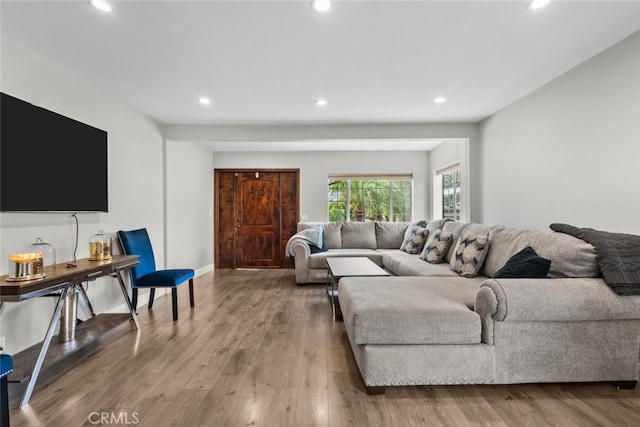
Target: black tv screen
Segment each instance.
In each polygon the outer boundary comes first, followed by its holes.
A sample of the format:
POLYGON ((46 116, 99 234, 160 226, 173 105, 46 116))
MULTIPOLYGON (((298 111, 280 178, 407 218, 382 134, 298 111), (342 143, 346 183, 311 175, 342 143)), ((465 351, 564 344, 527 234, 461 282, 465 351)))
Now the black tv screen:
POLYGON ((0 105, 0 212, 108 212, 107 132, 5 94, 1 92, 0 105))

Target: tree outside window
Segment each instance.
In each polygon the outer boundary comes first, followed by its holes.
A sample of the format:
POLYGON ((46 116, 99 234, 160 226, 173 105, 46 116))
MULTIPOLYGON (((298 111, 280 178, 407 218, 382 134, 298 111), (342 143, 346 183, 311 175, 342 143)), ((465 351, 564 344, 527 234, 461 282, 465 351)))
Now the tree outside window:
POLYGON ((460 168, 457 167, 442 173, 442 218, 449 218, 457 221, 460 220, 460 168))
POLYGON ((352 177, 345 176, 335 177, 329 177, 328 184, 328 215, 329 221, 355 221, 359 222, 372 221, 379 221, 402 222, 411 221, 412 185, 412 179, 410 175, 399 177, 390 177, 386 176, 361 178, 356 176, 352 177))

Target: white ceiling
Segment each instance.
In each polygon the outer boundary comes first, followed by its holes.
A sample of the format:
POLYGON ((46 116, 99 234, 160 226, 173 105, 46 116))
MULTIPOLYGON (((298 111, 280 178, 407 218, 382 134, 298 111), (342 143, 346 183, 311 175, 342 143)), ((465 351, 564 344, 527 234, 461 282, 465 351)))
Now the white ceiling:
POLYGON ((336 0, 326 15, 312 11, 309 0, 266 1, 112 1, 113 12, 107 15, 93 8, 88 1, 0 1, 1 37, 33 52, 165 124, 271 125, 376 124, 475 122, 481 120, 640 29, 640 1, 587 1, 555 0, 542 10, 529 11, 526 0, 494 1, 370 1, 336 0), (213 103, 205 107, 196 102, 200 96, 210 97, 213 103), (319 109, 313 100, 325 97, 330 104, 319 109), (449 101, 438 105, 431 100, 442 95, 449 101))

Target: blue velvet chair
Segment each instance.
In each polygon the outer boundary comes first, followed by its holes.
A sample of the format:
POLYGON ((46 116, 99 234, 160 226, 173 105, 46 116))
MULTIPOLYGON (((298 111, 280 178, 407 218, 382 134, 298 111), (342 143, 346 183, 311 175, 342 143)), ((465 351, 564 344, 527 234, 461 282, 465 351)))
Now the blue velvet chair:
POLYGON ((13 360, 11 356, 6 354, 0 354, 0 426, 5 427, 9 427, 9 411, 8 388, 8 376, 13 370, 13 360))
POLYGON ((146 288, 150 289, 148 308, 152 309, 155 293, 155 288, 171 288, 172 296, 173 319, 175 322, 178 318, 177 293, 177 287, 189 280, 190 306, 194 308, 194 298, 193 281, 195 273, 193 269, 172 269, 156 270, 155 260, 150 239, 146 228, 127 231, 119 231, 118 235, 124 255, 139 255, 139 265, 131 269, 130 272, 132 291, 132 304, 135 310, 137 306, 138 294, 138 288, 146 288))

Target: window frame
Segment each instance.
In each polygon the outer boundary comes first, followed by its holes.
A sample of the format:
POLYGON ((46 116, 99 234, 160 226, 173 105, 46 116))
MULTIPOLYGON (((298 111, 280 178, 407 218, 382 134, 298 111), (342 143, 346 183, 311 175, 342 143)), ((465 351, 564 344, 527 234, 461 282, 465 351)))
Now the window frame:
MULTIPOLYGON (((467 221, 465 206, 466 204, 464 186, 464 171, 462 162, 457 161, 436 170, 433 175, 433 213, 434 219, 450 218, 459 221, 467 221), (445 204, 444 200, 445 194, 445 189, 443 183, 443 179, 444 175, 457 170, 457 196, 458 206, 453 216, 449 216, 445 215, 445 204)), ((456 199, 454 195, 454 204, 456 199)))
MULTIPOLYGON (((348 208, 351 204, 351 181, 388 181, 389 203, 388 219, 375 219, 386 222, 399 222, 394 220, 395 215, 393 211, 394 203, 394 194, 393 181, 405 180, 409 182, 409 205, 408 214, 409 218, 404 218, 401 222, 413 220, 414 198, 414 190, 413 173, 377 174, 379 173, 329 173, 327 177, 327 221, 332 222, 337 222, 331 219, 331 205, 332 201, 329 197, 331 193, 330 186, 332 182, 339 181, 346 181, 345 219, 338 221, 354 221, 351 217, 351 209, 348 208)), ((363 218, 362 220, 354 220, 359 222, 371 221, 371 219, 363 218)))

